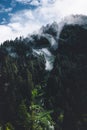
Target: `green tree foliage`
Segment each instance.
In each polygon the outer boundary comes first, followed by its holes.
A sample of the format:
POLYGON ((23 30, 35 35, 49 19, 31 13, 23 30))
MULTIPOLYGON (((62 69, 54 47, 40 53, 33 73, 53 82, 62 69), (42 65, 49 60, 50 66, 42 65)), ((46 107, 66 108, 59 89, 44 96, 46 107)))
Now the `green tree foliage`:
MULTIPOLYGON (((78 130, 76 129, 85 130, 87 127, 87 117, 81 115, 86 115, 87 113, 87 104, 86 106, 87 98, 87 73, 86 69, 87 65, 87 30, 80 26, 76 25, 68 25, 64 27, 60 35, 58 52, 57 53, 53 69, 48 80, 48 84, 46 88, 46 94, 48 102, 46 104, 48 108, 50 108, 54 109, 53 118, 57 125, 58 123, 62 129, 63 130, 78 130), (61 120, 61 118, 62 119, 62 123, 61 120)), ((58 126, 56 126, 56 129, 58 129, 58 126)))
POLYGON ((17 38, 13 41, 7 41, 3 43, 0 47, 0 129, 5 130, 63 130, 86 130, 87 128, 87 70, 87 30, 85 27, 78 25, 65 25, 60 35, 58 43, 58 50, 53 50, 50 46, 48 39, 44 36, 46 32, 46 34, 52 35, 55 39, 58 31, 54 29, 58 26, 54 24, 51 26, 47 25, 48 29, 43 28, 43 31, 44 35, 42 36, 37 35, 33 35, 29 38, 17 38), (55 59, 53 68, 50 72, 45 70, 45 59, 43 55, 34 54, 33 49, 40 49, 46 47, 55 55, 55 59))
POLYGON ((44 108, 44 101, 43 97, 44 91, 43 87, 45 83, 45 73, 44 68, 45 70, 45 65, 44 56, 40 56, 36 57, 32 54, 28 55, 26 54, 31 52, 30 48, 26 45, 24 41, 23 42, 21 38, 19 39, 15 39, 15 41, 6 41, 0 48, 0 58, 1 56, 0 63, 0 122, 3 129, 8 130, 14 130, 12 129, 19 130, 42 130, 45 128, 49 127, 49 121, 51 124, 52 120, 50 114, 50 112, 47 112, 44 108), (16 56, 15 54, 16 52, 16 56))

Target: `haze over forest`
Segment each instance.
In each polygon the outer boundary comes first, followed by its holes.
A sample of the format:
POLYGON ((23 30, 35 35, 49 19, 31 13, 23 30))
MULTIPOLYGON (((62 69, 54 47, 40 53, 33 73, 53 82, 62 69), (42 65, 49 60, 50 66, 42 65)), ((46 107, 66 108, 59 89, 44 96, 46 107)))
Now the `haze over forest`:
POLYGON ((0 130, 87 130, 87 7, 87 0, 23 0, 2 0, 0 3, 0 130))

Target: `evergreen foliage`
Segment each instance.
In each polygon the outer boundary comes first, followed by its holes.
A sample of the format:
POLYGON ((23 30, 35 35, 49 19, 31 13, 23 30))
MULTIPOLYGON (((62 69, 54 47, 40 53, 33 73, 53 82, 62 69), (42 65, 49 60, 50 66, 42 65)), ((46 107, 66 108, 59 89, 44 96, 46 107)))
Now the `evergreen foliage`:
MULTIPOLYGON (((54 54, 55 58, 53 69, 50 71, 45 70, 45 64, 46 62, 43 54, 38 55, 33 53, 33 49, 41 48, 47 47, 51 52, 49 40, 44 36, 32 35, 30 39, 26 38, 25 39, 21 37, 17 38, 13 41, 5 41, 0 47, 0 129, 5 130, 63 130, 87 130, 87 29, 82 26, 78 25, 65 25, 61 32, 60 37, 58 41, 58 47, 54 54)), ((43 27, 43 33, 45 34, 53 35, 55 38, 57 34, 57 30, 53 29, 53 28, 58 26, 54 24, 50 26, 47 24, 48 30, 43 27)))

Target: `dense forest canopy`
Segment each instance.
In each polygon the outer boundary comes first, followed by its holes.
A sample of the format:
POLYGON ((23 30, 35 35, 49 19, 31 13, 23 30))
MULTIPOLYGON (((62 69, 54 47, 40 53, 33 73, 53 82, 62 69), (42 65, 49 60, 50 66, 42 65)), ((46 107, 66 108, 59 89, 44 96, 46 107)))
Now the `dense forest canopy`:
MULTIPOLYGON (((87 130, 87 23, 83 22, 84 23, 68 24, 64 24, 59 34, 59 28, 56 22, 51 25, 43 26, 40 31, 40 34, 33 34, 26 38, 21 37, 14 40, 8 40, 4 42, 4 43, 0 45, 0 129, 5 130, 87 130)), ((81 19, 86 20, 86 15, 85 17, 81 17, 81 19)))

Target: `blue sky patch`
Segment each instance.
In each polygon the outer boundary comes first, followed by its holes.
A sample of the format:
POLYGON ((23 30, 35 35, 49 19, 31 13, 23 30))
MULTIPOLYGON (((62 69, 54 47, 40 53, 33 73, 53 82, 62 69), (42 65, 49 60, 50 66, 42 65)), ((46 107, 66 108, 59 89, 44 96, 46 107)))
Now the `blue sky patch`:
MULTIPOLYGON (((19 2, 16 0, 1 0, 0 3, 0 24, 5 24, 9 22, 11 15, 9 14, 13 14, 19 11, 26 9, 33 10, 37 8, 38 8, 38 6, 31 4, 31 1, 33 0, 31 0, 27 3, 21 2, 22 0, 21 1, 19 0, 19 2)), ((39 3, 39 0, 38 1, 39 3)))
MULTIPOLYGON (((54 22, 55 21, 58 23, 62 22, 60 21, 62 20, 66 19, 64 18, 70 15, 87 15, 87 0, 0 0, 0 36, 0 43, 6 41, 4 40, 8 40, 13 39, 13 40, 17 37, 23 36, 25 37, 38 30, 43 26, 47 25, 45 24, 50 24, 54 22)), ((74 22, 71 16, 71 18, 69 22, 71 21, 74 22)))

